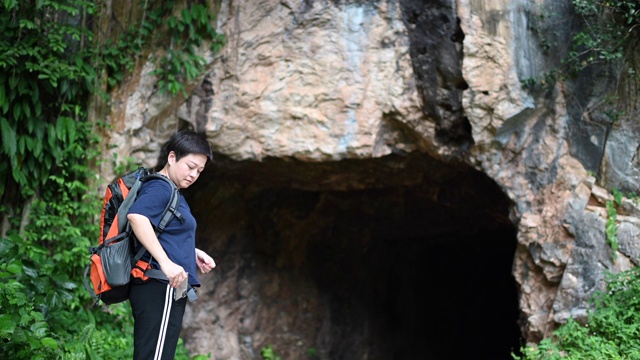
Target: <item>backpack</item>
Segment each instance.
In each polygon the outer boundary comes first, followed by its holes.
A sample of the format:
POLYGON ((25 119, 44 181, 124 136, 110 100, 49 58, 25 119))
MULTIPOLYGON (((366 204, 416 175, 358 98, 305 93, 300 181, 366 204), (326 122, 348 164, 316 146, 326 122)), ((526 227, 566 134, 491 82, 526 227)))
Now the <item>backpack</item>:
POLYGON ((146 252, 145 248, 139 245, 129 224, 126 216, 130 207, 136 199, 140 188, 143 182, 160 179, 169 183, 173 189, 170 200, 162 214, 161 220, 156 230, 157 236, 175 216, 183 223, 184 220, 178 209, 180 199, 176 185, 169 179, 161 175, 153 173, 143 167, 139 168, 117 179, 108 185, 104 197, 100 220, 100 234, 98 247, 89 247, 90 255, 90 261, 85 269, 84 276, 85 286, 92 297, 96 299, 94 306, 98 305, 100 301, 108 305, 126 301, 129 296, 130 281, 132 277, 144 280, 150 278, 167 279, 161 271, 150 267, 149 262, 142 259, 146 252), (137 247, 141 248, 135 253, 137 247))

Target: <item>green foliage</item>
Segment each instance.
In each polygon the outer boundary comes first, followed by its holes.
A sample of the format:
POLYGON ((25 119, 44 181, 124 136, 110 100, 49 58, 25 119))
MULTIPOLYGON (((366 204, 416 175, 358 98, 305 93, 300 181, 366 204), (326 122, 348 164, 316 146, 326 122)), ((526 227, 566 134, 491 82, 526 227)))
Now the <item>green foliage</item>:
POLYGON ((0 358, 23 359, 49 359, 62 357, 66 354, 86 354, 79 335, 94 317, 82 304, 89 298, 85 290, 78 285, 87 259, 86 251, 97 230, 94 220, 95 208, 100 206, 87 187, 90 171, 87 163, 98 154, 90 150, 97 140, 91 136, 90 125, 86 120, 86 101, 96 75, 90 63, 94 51, 84 45, 91 40, 91 33, 76 24, 85 16, 91 16, 95 5, 89 1, 69 0, 65 1, 3 1, 0 5, 0 26, 3 36, 0 42, 0 125, 3 140, 0 151, 0 191, 3 215, 10 210, 9 205, 22 210, 25 218, 13 217, 6 236, 0 239, 0 255, 4 262, 0 266, 0 337, 3 343, 0 349, 0 358))
MULTIPOLYGON (((197 49, 206 41, 210 41, 210 50, 217 52, 224 42, 222 37, 215 32, 213 14, 203 5, 195 4, 182 10, 179 16, 170 16, 166 19, 162 19, 157 12, 151 12, 148 21, 143 24, 143 28, 152 29, 164 23, 168 27, 168 31, 172 36, 169 47, 164 55, 158 61, 158 68, 152 74, 159 77, 158 86, 160 93, 168 92, 174 95, 180 92, 186 97, 186 90, 183 83, 194 80, 204 72, 205 59, 197 54, 197 49)), ((165 2, 160 9, 160 13, 170 10, 173 6, 173 2, 165 2)))
POLYGON ((261 349, 261 355, 263 360, 280 360, 281 358, 276 354, 271 345, 269 345, 261 349))
POLYGON ((615 260, 619 243, 617 233, 617 211, 614 205, 614 201, 606 201, 607 218, 605 232, 607 242, 612 250, 612 255, 615 260))
MULTIPOLYGON (((574 34, 567 54, 563 57, 561 66, 539 76, 526 79, 522 81, 522 86, 528 90, 546 89, 553 85, 557 79, 571 77, 588 67, 599 64, 621 64, 629 76, 637 76, 631 57, 634 53, 634 49, 640 39, 640 4, 635 0, 572 0, 573 10, 582 19, 583 25, 581 30, 574 34)), ((545 52, 552 47, 547 39, 541 36, 541 47, 545 52)), ((619 117, 619 113, 606 114, 614 121, 619 117)), ((541 9, 541 19, 547 22, 545 11, 541 9)), ((540 29, 529 29, 536 33, 541 34, 540 29)))
MULTIPOLYGON (((536 346, 528 346, 522 349, 522 359, 529 360, 545 360, 612 359, 640 359, 640 269, 636 268, 617 274, 608 274, 607 279, 607 286, 605 291, 597 292, 591 300, 594 309, 588 312, 588 319, 584 325, 575 320, 571 319, 554 332, 553 337, 544 339, 536 346)), ((514 355, 514 360, 519 358, 514 355)))
POLYGON ((202 354, 191 356, 184 345, 183 339, 179 339, 178 346, 176 350, 176 353, 174 357, 174 360, 208 360, 212 358, 211 352, 207 355, 202 355, 202 354))
POLYGON ((307 356, 310 358, 314 358, 318 356, 318 352, 317 349, 313 348, 309 348, 307 351, 307 356))
POLYGON ((108 90, 123 80, 126 71, 131 71, 135 63, 135 58, 142 50, 145 45, 149 45, 154 40, 153 36, 159 34, 169 34, 168 48, 162 49, 159 44, 154 44, 157 53, 164 53, 156 61, 157 69, 150 74, 158 76, 158 92, 163 93, 168 92, 174 95, 180 93, 187 97, 184 82, 192 81, 202 75, 205 70, 205 59, 198 55, 198 48, 208 42, 211 52, 217 52, 224 43, 224 38, 215 31, 215 14, 201 4, 193 4, 181 10, 177 16, 173 14, 175 7, 175 1, 164 1, 160 2, 145 2, 143 9, 145 16, 139 23, 130 27, 120 35, 116 41, 108 43, 106 48, 99 59, 105 66, 107 73, 108 90))
POLYGON ((7 182, 15 182, 25 195, 31 196, 37 187, 45 184, 50 173, 55 170, 73 148, 77 141, 79 123, 83 120, 86 97, 96 74, 90 63, 92 50, 82 46, 83 41, 90 41, 92 35, 84 29, 73 25, 82 16, 93 14, 94 2, 78 0, 61 1, 3 1, 0 5, 0 32, 2 36, 0 43, 0 128, 2 135, 2 145, 0 149, 0 190, 0 197, 5 192, 7 182))
POLYGON ((111 160, 113 169, 116 174, 125 174, 131 171, 139 166, 135 161, 134 157, 127 157, 121 161, 115 152, 111 160))
MULTIPOLYGON (((169 1, 160 13, 149 11, 147 21, 128 29, 115 41, 99 47, 93 45, 94 36, 85 24, 96 14, 96 2, 80 0, 1 0, 0 9, 0 214, 9 224, 2 223, 3 233, 0 242, 0 359, 123 359, 132 357, 133 342, 130 306, 126 303, 95 309, 91 308, 92 300, 83 285, 84 270, 89 258, 88 248, 96 242, 99 226, 96 220, 101 206, 101 198, 89 186, 95 179, 91 163, 100 161, 99 140, 92 135, 94 124, 87 117, 87 99, 99 90, 96 81, 99 75, 107 74, 107 86, 115 86, 135 64, 135 58, 150 39, 153 31, 169 20, 173 3, 169 1)), ((161 79, 174 75, 168 83, 194 79, 204 68, 189 62, 202 63, 192 48, 215 37, 214 48, 221 44, 211 25, 212 15, 199 4, 184 10, 176 21, 174 38, 192 47, 172 49, 182 67, 158 73, 161 79)), ((189 355, 181 342, 176 358, 189 360, 189 355)), ((174 83, 171 88, 175 94, 180 88, 174 83)))
POLYGON ((6 238, 0 238, 0 256, 5 261, 0 266, 0 337, 4 342, 0 350, 0 358, 22 359, 85 358, 119 359, 131 357, 132 336, 123 336, 123 329, 131 330, 131 317, 126 313, 128 305, 110 308, 111 313, 93 310, 85 305, 92 301, 81 283, 84 269, 88 259, 87 251, 99 230, 95 215, 100 206, 100 199, 87 189, 86 176, 89 172, 86 164, 62 162, 60 174, 50 176, 40 198, 36 199, 31 206, 31 221, 21 234, 12 229, 6 238))
POLYGON ((620 192, 617 188, 613 188, 612 191, 614 199, 615 204, 618 206, 619 206, 622 204, 622 200, 624 196, 624 194, 620 192))
MULTIPOLYGON (((281 358, 275 351, 272 346, 273 345, 269 345, 264 347, 261 349, 261 356, 263 360, 280 360, 281 358)), ((310 358, 314 358, 318 357, 318 351, 314 348, 309 348, 307 351, 307 357, 310 358)))
POLYGON ((197 55, 197 48, 207 41, 212 52, 218 51, 224 40, 213 28, 214 14, 202 5, 196 4, 182 10, 179 16, 172 16, 174 2, 144 2, 149 6, 141 23, 130 27, 115 40, 97 49, 87 45, 93 40, 93 34, 79 23, 85 18, 96 14, 95 2, 80 0, 60 0, 56 1, 0 1, 0 31, 3 35, 0 41, 0 131, 2 138, 0 149, 0 198, 8 186, 18 187, 25 196, 33 195, 36 188, 45 184, 48 174, 57 169, 61 161, 76 142, 80 124, 86 120, 86 103, 90 93, 99 90, 96 86, 97 73, 107 73, 107 90, 119 83, 133 66, 144 45, 149 45, 155 30, 163 27, 172 36, 169 47, 157 61, 157 70, 152 73, 159 77, 158 86, 160 92, 181 93, 186 96, 183 82, 194 80, 204 72, 205 59, 197 55))
MULTIPOLYGON (((634 0, 617 1, 607 0, 572 0, 576 13, 584 19, 587 26, 573 37, 573 47, 569 54, 567 61, 573 71, 578 71, 587 66, 598 63, 622 60, 629 45, 638 41, 638 25, 640 25, 640 5, 634 0)), ((632 68, 628 69, 633 72, 632 68)))
POLYGON ((605 231, 607 242, 612 250, 612 255, 615 260, 619 244, 619 241, 617 233, 618 226, 617 221, 617 207, 615 206, 620 206, 622 202, 623 194, 615 188, 613 190, 613 201, 606 201, 607 218, 605 231))

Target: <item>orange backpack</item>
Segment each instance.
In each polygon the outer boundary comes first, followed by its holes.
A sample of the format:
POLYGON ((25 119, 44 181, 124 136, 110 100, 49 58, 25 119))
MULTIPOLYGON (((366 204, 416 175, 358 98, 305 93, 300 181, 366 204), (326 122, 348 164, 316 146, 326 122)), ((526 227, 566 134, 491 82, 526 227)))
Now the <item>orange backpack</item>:
POLYGON ((108 185, 104 198, 100 222, 100 234, 98 247, 90 247, 90 261, 85 270, 84 277, 85 286, 91 295, 96 299, 95 306, 101 301, 107 305, 122 302, 128 300, 131 276, 145 280, 149 278, 166 278, 162 272, 151 268, 148 262, 141 260, 146 251, 143 246, 134 254, 137 242, 126 216, 130 207, 136 199, 139 190, 143 182, 155 179, 161 179, 169 183, 172 187, 171 199, 165 208, 159 225, 156 230, 157 236, 173 218, 177 217, 184 222, 182 215, 178 212, 179 200, 178 189, 171 180, 158 174, 151 173, 145 168, 141 167, 117 179, 108 185))

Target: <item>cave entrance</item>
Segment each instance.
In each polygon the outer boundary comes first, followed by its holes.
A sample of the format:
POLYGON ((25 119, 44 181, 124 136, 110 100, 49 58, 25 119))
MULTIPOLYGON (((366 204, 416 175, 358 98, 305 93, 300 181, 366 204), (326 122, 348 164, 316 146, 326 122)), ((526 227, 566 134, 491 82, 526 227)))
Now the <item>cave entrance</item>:
MULTIPOLYGON (((375 182, 375 187, 354 185, 368 184, 375 171, 365 171, 366 177, 353 177, 363 169, 336 177, 351 184, 352 189, 323 186, 319 174, 336 174, 341 172, 297 169, 298 179, 291 179, 282 171, 271 172, 263 163, 259 169, 253 166, 213 171, 207 187, 202 185, 189 193, 188 199, 199 221, 199 240, 217 257, 219 265, 210 291, 202 296, 216 302, 212 308, 232 308, 244 315, 220 320, 223 310, 214 316, 225 325, 225 333, 236 332, 241 339, 236 350, 249 358, 257 358, 261 348, 270 344, 283 359, 511 359, 511 353, 519 353, 520 341, 518 297, 511 269, 516 247, 516 232, 508 217, 510 202, 494 182, 475 170, 422 171, 432 176, 416 176, 416 168, 408 170, 415 181, 375 182), (233 291, 234 295, 223 300, 219 293, 233 291)), ((186 343, 195 348, 188 338, 214 329, 186 323, 186 343)))

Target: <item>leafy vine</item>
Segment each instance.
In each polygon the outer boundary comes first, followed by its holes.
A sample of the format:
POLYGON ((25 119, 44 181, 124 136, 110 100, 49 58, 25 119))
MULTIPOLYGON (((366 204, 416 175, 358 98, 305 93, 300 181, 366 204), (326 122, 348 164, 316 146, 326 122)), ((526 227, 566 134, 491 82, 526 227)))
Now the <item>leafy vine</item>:
MULTIPOLYGON (((82 358, 130 358, 132 354, 131 318, 126 307, 110 307, 110 313, 91 310, 89 295, 81 284, 83 271, 88 259, 88 247, 94 244, 99 225, 95 220, 100 208, 100 198, 88 186, 95 177, 93 163, 103 161, 93 123, 87 116, 88 98, 101 90, 102 81, 106 79, 107 92, 122 81, 144 48, 154 47, 153 36, 160 36, 158 29, 165 29, 173 39, 164 56, 158 59, 159 91, 185 94, 184 82, 196 79, 204 70, 204 59, 198 55, 198 48, 208 42, 210 51, 217 51, 223 42, 213 28, 214 16, 203 4, 190 5, 174 15, 174 1, 152 3, 142 21, 128 28, 114 41, 97 46, 89 24, 99 15, 96 2, 87 0, 0 0, 0 13, 0 218, 0 358, 21 359, 82 358)), ((189 359, 186 349, 178 348, 176 359, 189 359)))

